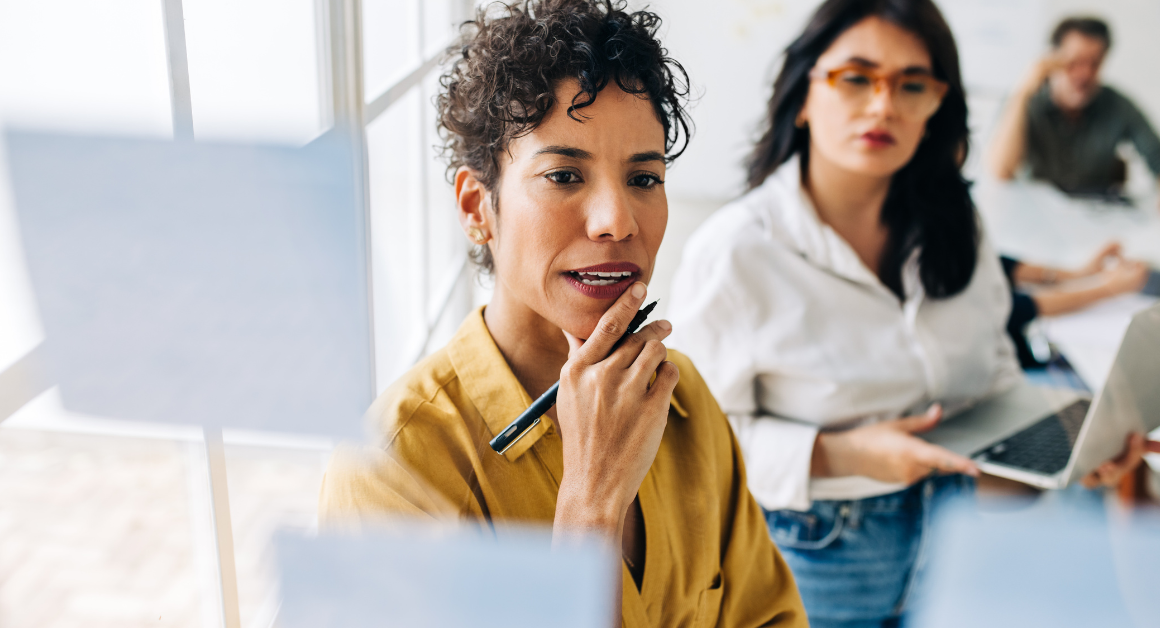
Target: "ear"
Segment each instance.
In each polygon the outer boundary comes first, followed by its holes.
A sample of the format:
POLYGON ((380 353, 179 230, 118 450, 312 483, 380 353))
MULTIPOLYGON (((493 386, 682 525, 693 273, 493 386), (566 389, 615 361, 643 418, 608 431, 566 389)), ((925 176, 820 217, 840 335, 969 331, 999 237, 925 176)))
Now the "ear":
POLYGON ((476 244, 481 244, 493 237, 494 226, 491 217, 490 205, 491 201, 489 192, 477 177, 477 173, 471 169, 464 166, 457 170, 455 176, 455 188, 457 205, 459 212, 459 222, 469 240, 476 244), (482 235, 483 242, 478 241, 479 237, 472 237, 482 235))

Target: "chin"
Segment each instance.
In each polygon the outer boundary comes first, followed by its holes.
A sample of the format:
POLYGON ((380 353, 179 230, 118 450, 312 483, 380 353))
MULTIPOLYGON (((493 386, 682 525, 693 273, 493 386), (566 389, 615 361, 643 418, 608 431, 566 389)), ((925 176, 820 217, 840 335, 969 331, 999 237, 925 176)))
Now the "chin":
POLYGON ((905 153, 896 146, 889 149, 873 152, 861 152, 847 161, 846 167, 852 172, 864 175, 879 177, 886 177, 891 176, 900 170, 908 163, 914 152, 905 153))
POLYGON ((580 339, 587 339, 593 334, 599 322, 603 312, 592 315, 587 315, 576 313, 569 316, 564 320, 560 326, 562 330, 580 339))

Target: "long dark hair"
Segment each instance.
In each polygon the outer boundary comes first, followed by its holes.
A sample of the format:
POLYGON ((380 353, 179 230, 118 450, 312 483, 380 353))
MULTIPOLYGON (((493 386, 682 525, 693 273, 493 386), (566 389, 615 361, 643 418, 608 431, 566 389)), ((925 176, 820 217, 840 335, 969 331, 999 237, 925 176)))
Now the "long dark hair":
POLYGON ((885 284, 902 298, 901 266, 916 248, 921 248, 919 260, 921 280, 926 293, 935 298, 950 297, 966 289, 976 266, 980 230, 970 194, 970 184, 962 176, 961 165, 966 159, 968 147, 967 109, 954 38, 945 20, 931 0, 828 0, 817 10, 801 35, 786 50, 784 63, 774 85, 762 134, 747 162, 749 190, 759 186, 774 170, 800 152, 804 168, 808 162, 809 129, 794 126, 811 84, 809 74, 818 59, 843 32, 867 17, 878 17, 904 28, 923 40, 931 56, 934 75, 950 86, 938 110, 927 122, 925 136, 911 160, 893 176, 880 218, 890 233, 879 272, 885 284))

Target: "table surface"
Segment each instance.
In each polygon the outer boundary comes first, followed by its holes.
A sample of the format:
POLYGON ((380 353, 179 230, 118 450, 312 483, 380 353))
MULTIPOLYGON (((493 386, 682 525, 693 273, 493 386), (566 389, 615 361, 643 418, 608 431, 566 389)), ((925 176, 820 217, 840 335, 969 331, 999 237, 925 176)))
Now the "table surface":
MULTIPOLYGON (((1160 269, 1160 211, 1155 197, 1139 199, 1133 207, 1070 198, 1048 185, 1028 182, 1000 183, 980 182, 976 190, 976 200, 989 238, 999 253, 1034 263, 1067 268, 1084 265, 1106 242, 1119 241, 1127 256, 1145 261, 1160 269)), ((1111 368, 1122 337, 1135 313, 1156 303, 1156 298, 1133 294, 1107 300, 1075 313, 1041 319, 1046 335, 1068 358, 1080 376, 1095 390, 1101 388, 1111 368)))
MULTIPOLYGON (((1024 182, 1004 183, 983 180, 976 186, 975 197, 988 237, 999 253, 1034 263, 1067 268, 1084 265, 1106 242, 1117 241, 1123 245, 1125 255, 1148 262, 1152 267, 1160 269, 1160 211, 1156 197, 1138 199, 1133 207, 1070 198, 1047 184, 1024 182)), ((1155 298, 1134 294, 1109 299, 1078 312, 1040 319, 1045 334, 1066 356, 1082 379, 1096 392, 1102 388, 1110 371, 1121 341, 1133 314, 1158 302, 1155 298)), ((1160 469, 1160 454, 1148 454, 1147 460, 1154 469, 1160 469)), ((1160 429, 1148 435, 1153 439, 1160 439, 1160 429)))

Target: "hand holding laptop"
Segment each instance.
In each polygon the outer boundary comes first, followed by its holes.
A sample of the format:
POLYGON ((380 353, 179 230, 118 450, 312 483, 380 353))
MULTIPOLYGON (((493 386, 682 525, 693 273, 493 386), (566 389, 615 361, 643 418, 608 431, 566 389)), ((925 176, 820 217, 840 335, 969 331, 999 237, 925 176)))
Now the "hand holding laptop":
POLYGON ((1095 398, 1073 392, 1034 387, 1025 381, 977 405, 923 435, 925 440, 971 457, 984 472, 1046 489, 1059 489, 1077 481, 1090 488, 1101 485, 1112 486, 1138 467, 1146 450, 1160 450, 1160 444, 1148 445, 1142 435, 1160 427, 1160 389, 1155 386, 1156 373, 1160 373, 1160 354, 1154 350, 1160 340, 1160 304, 1135 314, 1121 342, 1107 379, 1095 398))
POLYGON ((925 414, 885 421, 840 432, 820 433, 817 437, 811 462, 811 474, 815 477, 837 477, 859 475, 885 482, 912 484, 934 473, 964 473, 976 477, 979 472, 977 465, 967 457, 923 440, 913 435, 933 429, 942 418, 942 407, 934 403, 925 414))
POLYGON ((1125 476, 1134 471, 1143 460, 1143 455, 1149 450, 1149 446, 1156 447, 1151 451, 1160 451, 1160 443, 1146 440, 1144 436, 1138 433, 1132 433, 1128 437, 1124 452, 1119 456, 1100 465, 1081 480, 1083 486, 1090 489, 1101 486, 1114 487, 1118 485, 1125 476))

